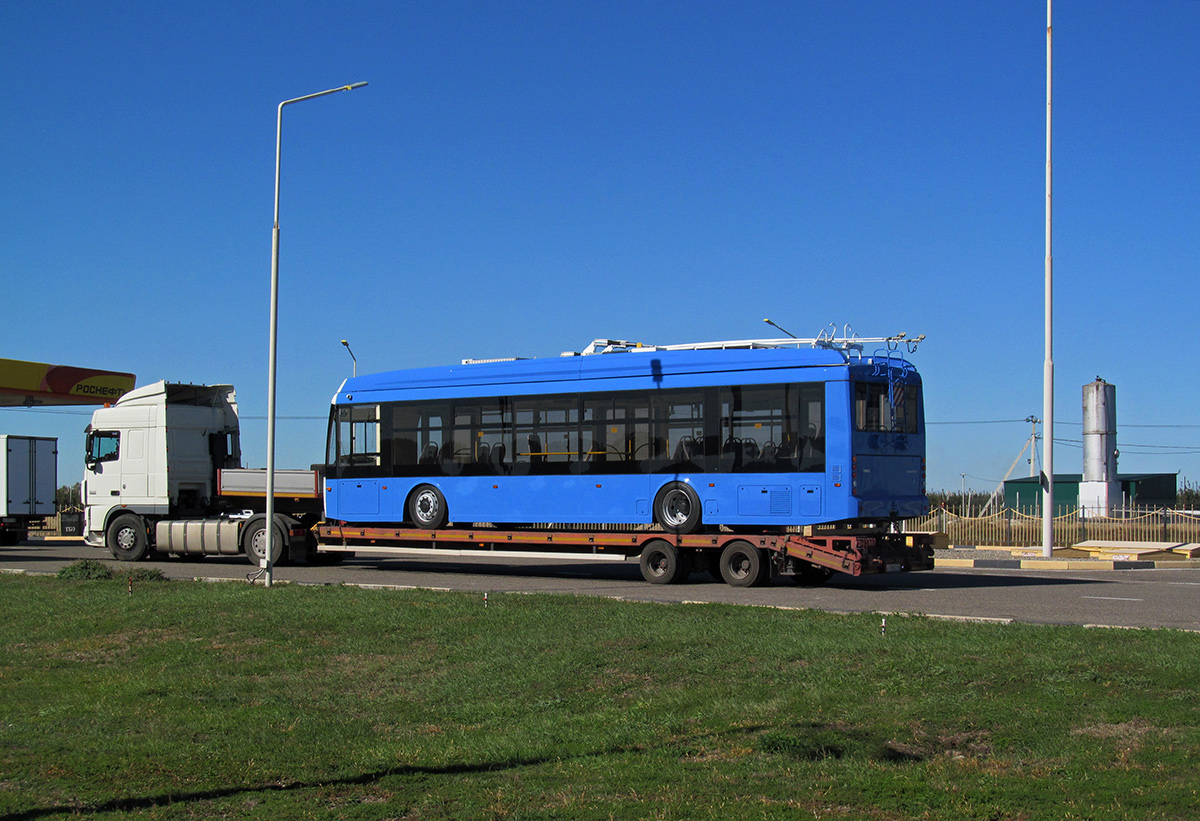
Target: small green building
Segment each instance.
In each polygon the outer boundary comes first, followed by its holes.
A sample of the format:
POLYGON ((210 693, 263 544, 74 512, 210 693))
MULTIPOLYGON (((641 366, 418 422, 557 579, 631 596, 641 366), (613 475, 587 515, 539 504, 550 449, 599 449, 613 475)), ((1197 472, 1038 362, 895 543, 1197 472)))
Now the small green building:
MULTIPOLYGON (((1147 473, 1143 474, 1118 474, 1118 480, 1121 486, 1121 499, 1114 501, 1116 505, 1137 508, 1175 508, 1177 501, 1177 475, 1172 473, 1147 473)), ((1004 481, 1004 507, 1028 513, 1040 513, 1042 496, 1039 477, 1024 477, 1004 481)), ((1056 515, 1066 514, 1079 506, 1079 486, 1082 481, 1082 474, 1055 474, 1054 485, 1056 515)))

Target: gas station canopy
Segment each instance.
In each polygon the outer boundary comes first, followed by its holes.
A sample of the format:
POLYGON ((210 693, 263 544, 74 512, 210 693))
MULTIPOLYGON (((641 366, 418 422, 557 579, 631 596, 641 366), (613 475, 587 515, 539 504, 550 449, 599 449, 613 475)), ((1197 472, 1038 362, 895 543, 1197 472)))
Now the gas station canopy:
POLYGON ((5 407, 112 403, 135 386, 134 374, 4 359, 0 359, 0 405, 5 407))

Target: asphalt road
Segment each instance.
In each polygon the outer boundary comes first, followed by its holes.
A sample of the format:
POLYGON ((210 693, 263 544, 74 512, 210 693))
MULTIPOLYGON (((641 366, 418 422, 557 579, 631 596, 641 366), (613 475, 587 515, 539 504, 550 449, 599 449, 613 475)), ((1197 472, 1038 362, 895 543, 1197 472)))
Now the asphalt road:
MULTIPOLYGON (((334 567, 278 567, 273 577, 277 583, 356 584, 439 589, 484 593, 529 592, 603 596, 634 601, 663 602, 703 602, 891 614, 920 614, 951 618, 1120 627, 1169 628, 1200 631, 1200 571, 1189 569, 1062 571, 1003 570, 949 568, 923 572, 853 578, 839 573, 822 588, 800 588, 787 579, 777 579, 763 588, 738 589, 697 574, 681 585, 654 585, 643 581, 636 563, 597 563, 540 559, 413 559, 360 554, 334 567)), ((0 549, 0 572, 53 573, 69 563, 85 558, 115 562, 107 551, 71 542, 29 542, 20 546, 0 549)), ((256 570, 243 557, 166 558, 145 562, 171 578, 210 578, 244 580, 256 570)))

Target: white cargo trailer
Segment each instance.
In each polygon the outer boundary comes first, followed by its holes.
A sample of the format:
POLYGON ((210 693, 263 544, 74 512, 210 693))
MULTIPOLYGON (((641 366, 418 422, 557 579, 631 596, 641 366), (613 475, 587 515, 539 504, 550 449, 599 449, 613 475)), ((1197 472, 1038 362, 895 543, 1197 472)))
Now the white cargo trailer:
POLYGON ((53 438, 9 435, 0 435, 0 456, 3 460, 3 468, 0 472, 0 544, 11 546, 26 538, 30 524, 39 523, 56 512, 55 498, 57 485, 57 440, 53 438))

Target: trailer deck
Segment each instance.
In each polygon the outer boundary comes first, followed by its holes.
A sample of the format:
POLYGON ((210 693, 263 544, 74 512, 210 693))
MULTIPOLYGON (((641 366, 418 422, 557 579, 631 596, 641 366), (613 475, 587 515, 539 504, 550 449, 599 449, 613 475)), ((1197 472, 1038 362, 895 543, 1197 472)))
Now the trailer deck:
POLYGON ((733 544, 760 549, 775 563, 778 573, 796 572, 796 564, 857 576, 872 574, 930 570, 934 567, 933 552, 943 534, 923 533, 850 532, 829 534, 789 533, 721 533, 682 535, 651 529, 621 532, 503 529, 488 527, 429 530, 323 522, 316 526, 318 552, 365 552, 400 555, 489 556, 500 558, 551 558, 588 561, 625 561, 640 556, 646 548, 663 543, 692 555, 718 556, 733 544))

